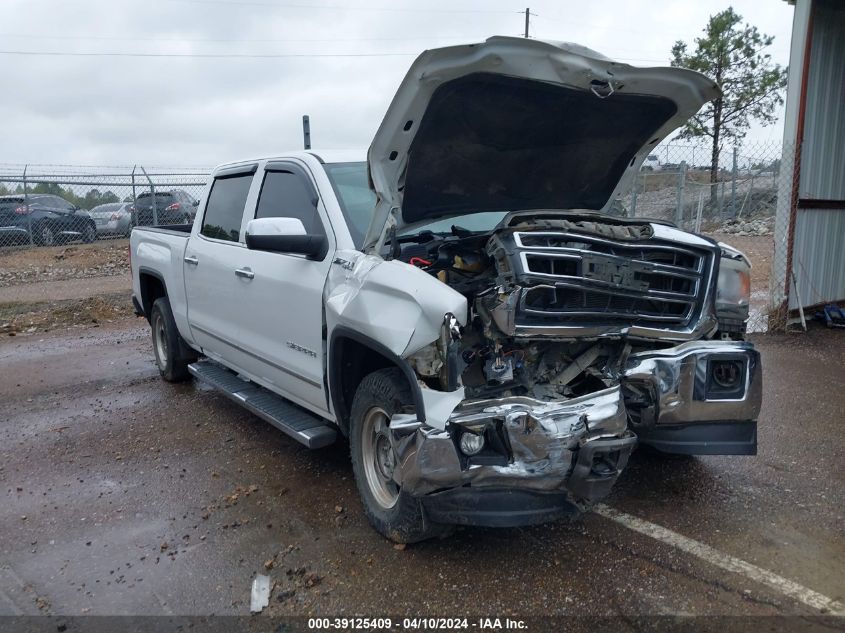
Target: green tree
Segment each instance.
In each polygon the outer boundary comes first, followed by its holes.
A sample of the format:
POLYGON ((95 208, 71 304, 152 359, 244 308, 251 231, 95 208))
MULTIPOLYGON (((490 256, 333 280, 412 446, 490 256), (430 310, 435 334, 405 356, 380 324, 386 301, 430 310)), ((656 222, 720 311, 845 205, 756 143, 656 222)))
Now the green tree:
MULTIPOLYGON (((710 17, 703 36, 695 39, 695 49, 691 53, 687 44, 678 40, 672 48, 672 66, 688 68, 702 73, 713 79, 721 87, 721 96, 703 107, 682 129, 679 138, 708 138, 712 141, 710 183, 717 182, 719 158, 724 141, 729 140, 736 142, 742 139, 749 130, 752 120, 767 125, 776 121, 775 108, 783 103, 782 93, 786 85, 786 70, 771 61, 771 56, 763 51, 772 44, 774 37, 759 32, 757 28, 748 24, 742 25, 742 17, 731 7, 710 17)), ((711 203, 715 202, 715 187, 711 187, 711 203)))

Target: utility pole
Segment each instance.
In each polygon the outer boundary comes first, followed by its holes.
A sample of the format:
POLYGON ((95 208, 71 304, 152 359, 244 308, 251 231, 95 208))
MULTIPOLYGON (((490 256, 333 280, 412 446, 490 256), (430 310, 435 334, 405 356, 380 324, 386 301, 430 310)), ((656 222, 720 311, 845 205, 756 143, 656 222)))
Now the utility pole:
POLYGON ((530 8, 526 8, 525 11, 525 18, 524 37, 527 38, 529 37, 529 30, 530 12, 530 8))

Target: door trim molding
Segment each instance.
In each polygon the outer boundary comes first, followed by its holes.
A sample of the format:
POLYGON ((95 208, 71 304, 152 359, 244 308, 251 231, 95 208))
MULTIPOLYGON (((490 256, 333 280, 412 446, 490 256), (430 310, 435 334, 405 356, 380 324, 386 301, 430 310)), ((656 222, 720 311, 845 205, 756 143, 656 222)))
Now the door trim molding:
POLYGON ((229 346, 238 351, 269 365, 302 381, 318 389, 323 389, 322 383, 311 379, 299 373, 282 366, 269 360, 265 357, 254 353, 226 339, 192 323, 191 322, 190 327, 212 338, 229 346))

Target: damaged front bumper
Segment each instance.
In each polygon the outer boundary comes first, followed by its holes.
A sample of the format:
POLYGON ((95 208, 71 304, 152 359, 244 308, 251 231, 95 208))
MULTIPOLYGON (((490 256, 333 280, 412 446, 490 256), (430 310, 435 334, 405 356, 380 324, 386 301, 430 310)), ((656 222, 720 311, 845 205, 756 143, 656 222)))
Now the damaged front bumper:
POLYGON ((494 526, 512 526, 543 522, 579 511, 582 502, 597 500, 607 495, 624 467, 636 443, 636 437, 627 430, 627 417, 621 387, 615 386, 586 396, 552 403, 521 397, 466 402, 454 410, 444 430, 424 425, 411 415, 395 415, 390 424, 391 441, 398 460, 394 478, 405 490, 420 498, 430 519, 437 522, 494 526), (471 456, 461 450, 461 436, 464 432, 483 436, 483 449, 471 456))
POLYGON ((632 427, 640 442, 663 452, 694 455, 715 454, 755 455, 757 448, 757 423, 762 397, 762 372, 759 354, 750 342, 700 341, 669 348, 630 355, 624 374, 623 385, 632 427))
POLYGON ((756 454, 756 422, 762 398, 762 381, 759 354, 748 342, 702 341, 630 355, 618 385, 567 401, 548 402, 526 397, 508 397, 489 400, 465 401, 452 410, 443 429, 418 421, 413 414, 396 414, 390 422, 390 440, 398 461, 392 475, 402 489, 419 498, 430 520, 435 522, 503 527, 540 523, 580 511, 585 504, 608 495, 638 441, 665 452, 688 454, 756 454), (468 433, 483 437, 483 448, 470 456, 463 448, 460 436, 468 433))

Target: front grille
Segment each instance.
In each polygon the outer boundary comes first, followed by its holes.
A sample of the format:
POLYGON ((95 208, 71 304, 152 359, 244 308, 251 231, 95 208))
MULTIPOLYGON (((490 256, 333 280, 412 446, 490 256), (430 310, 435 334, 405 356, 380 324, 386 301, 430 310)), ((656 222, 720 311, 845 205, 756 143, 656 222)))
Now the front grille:
POLYGON ((710 252, 660 240, 614 241, 604 238, 560 231, 514 232, 509 258, 522 290, 519 298, 516 326, 540 326, 598 324, 635 325, 649 327, 686 327, 700 314, 712 257, 710 252))

